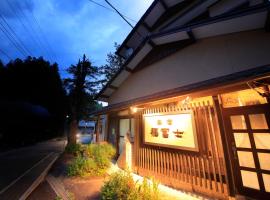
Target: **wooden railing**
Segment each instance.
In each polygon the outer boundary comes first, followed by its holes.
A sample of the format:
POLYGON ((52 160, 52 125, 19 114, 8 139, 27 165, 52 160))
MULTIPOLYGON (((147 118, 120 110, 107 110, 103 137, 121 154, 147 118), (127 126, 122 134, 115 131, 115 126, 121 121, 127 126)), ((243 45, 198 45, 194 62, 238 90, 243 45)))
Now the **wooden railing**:
MULTIPOLYGON (((168 148, 145 145, 142 140, 142 129, 139 124, 137 129, 138 135, 135 135, 134 154, 135 152, 134 170, 141 175, 146 176, 151 176, 165 184, 181 189, 192 192, 196 192, 221 199, 225 199, 228 197, 227 180, 223 152, 220 139, 218 124, 216 118, 216 114, 211 102, 204 102, 191 104, 185 107, 172 106, 168 107, 157 107, 145 109, 143 113, 144 114, 174 112, 179 112, 187 110, 192 110, 194 114, 199 147, 199 152, 193 152, 168 148)), ((142 115, 137 120, 142 121, 142 115)))

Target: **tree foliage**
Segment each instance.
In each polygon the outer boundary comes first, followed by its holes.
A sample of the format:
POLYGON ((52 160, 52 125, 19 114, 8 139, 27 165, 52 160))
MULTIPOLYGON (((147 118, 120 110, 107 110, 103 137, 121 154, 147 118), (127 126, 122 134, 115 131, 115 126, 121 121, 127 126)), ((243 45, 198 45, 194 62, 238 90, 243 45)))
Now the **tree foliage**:
POLYGON ((96 94, 100 80, 98 79, 99 73, 99 69, 91 63, 89 59, 88 60, 84 54, 83 59, 78 61, 77 65, 71 65, 67 70, 72 77, 64 80, 65 85, 67 89, 70 105, 70 123, 69 144, 76 143, 75 136, 77 131, 78 121, 83 119, 87 119, 89 117, 89 113, 99 107, 99 105, 94 99, 94 95, 96 94))
POLYGON ((0 134, 5 141, 15 143, 15 139, 22 143, 28 142, 25 140, 31 140, 35 141, 47 138, 54 137, 63 127, 66 111, 66 95, 59 75, 57 63, 52 64, 42 58, 29 57, 26 60, 16 59, 5 65, 0 63, 0 104, 1 120, 2 124, 0 128, 0 134))
MULTIPOLYGON (((103 84, 106 84, 116 73, 124 63, 125 61, 126 60, 113 52, 111 52, 107 54, 106 64, 101 66, 101 69, 104 76, 103 84)), ((114 43, 115 50, 116 50, 121 46, 116 43, 114 43)))
POLYGON ((87 118, 89 113, 97 108, 98 104, 94 99, 94 95, 96 94, 100 82, 98 79, 99 71, 98 67, 92 65, 92 63, 88 60, 84 54, 83 59, 78 61, 77 65, 71 65, 66 71, 73 77, 64 79, 64 83, 67 90, 70 102, 71 109, 71 113, 76 120, 79 120, 87 118))

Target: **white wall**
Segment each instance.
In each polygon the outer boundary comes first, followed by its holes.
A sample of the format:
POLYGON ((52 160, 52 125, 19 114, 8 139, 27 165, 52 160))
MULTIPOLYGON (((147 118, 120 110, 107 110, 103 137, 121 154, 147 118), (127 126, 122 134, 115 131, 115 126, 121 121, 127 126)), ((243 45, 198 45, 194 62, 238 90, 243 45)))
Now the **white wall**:
POLYGON ((199 40, 194 44, 160 61, 149 66, 138 72, 133 74, 123 82, 121 86, 109 99, 109 104, 113 104, 148 95, 158 92, 183 86, 202 81, 248 69, 263 65, 270 64, 270 34, 262 30, 256 30, 258 31, 253 31, 237 33, 200 40, 199 40))

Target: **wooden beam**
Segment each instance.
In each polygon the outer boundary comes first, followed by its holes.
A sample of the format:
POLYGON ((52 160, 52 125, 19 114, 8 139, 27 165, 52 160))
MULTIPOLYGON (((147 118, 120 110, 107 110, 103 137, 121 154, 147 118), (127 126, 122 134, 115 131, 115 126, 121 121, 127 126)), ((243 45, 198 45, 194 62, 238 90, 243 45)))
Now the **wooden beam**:
POLYGON ((196 40, 196 39, 192 31, 193 30, 189 30, 188 32, 187 30, 187 33, 190 39, 195 42, 196 40))
POLYGON ((226 131, 223 117, 222 113, 222 109, 220 103, 219 105, 219 101, 218 96, 213 96, 214 109, 217 116, 217 120, 218 122, 220 135, 223 148, 224 155, 225 161, 226 171, 225 171, 227 176, 225 176, 227 185, 228 192, 230 196, 235 196, 235 184, 233 176, 233 171, 234 171, 232 166, 233 158, 232 159, 229 152, 230 150, 228 149, 232 148, 231 143, 230 145, 226 136, 226 131))
POLYGON ((146 28, 149 33, 150 31, 151 33, 152 29, 146 22, 143 22, 142 25, 146 28))
POLYGON ((110 85, 107 87, 113 90, 117 90, 118 88, 118 87, 111 85, 110 85))
POLYGON ((267 16, 265 23, 265 28, 264 26, 265 30, 265 31, 270 32, 270 9, 268 9, 267 16))
POLYGON ((98 97, 102 98, 109 98, 109 96, 107 95, 106 95, 103 94, 98 97))
POLYGON ((164 0, 160 0, 160 2, 164 9, 167 10, 168 8, 168 7, 164 0))
POLYGON ((157 47, 156 46, 156 44, 150 39, 149 38, 148 44, 153 48, 157 47))
POLYGON ((133 73, 133 70, 126 66, 124 69, 126 71, 130 73, 133 73))

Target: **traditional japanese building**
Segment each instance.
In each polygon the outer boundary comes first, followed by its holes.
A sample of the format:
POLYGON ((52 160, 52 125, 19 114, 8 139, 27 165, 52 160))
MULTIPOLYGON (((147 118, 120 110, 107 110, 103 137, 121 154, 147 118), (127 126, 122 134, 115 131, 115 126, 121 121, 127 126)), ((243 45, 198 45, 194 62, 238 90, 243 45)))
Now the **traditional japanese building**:
POLYGON ((270 73, 270 2, 265 0, 155 0, 116 52, 127 60, 117 73, 99 93, 96 99, 108 102, 108 106, 94 114, 98 116, 105 116, 106 122, 105 140, 115 145, 120 156, 122 152, 125 134, 130 133, 132 148, 131 159, 133 172, 143 176, 153 176, 162 183, 183 190, 221 199, 248 197, 259 199, 270 199, 270 99, 269 95, 270 73))

